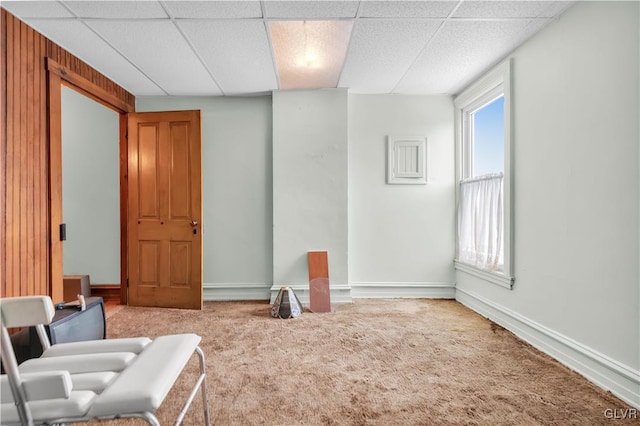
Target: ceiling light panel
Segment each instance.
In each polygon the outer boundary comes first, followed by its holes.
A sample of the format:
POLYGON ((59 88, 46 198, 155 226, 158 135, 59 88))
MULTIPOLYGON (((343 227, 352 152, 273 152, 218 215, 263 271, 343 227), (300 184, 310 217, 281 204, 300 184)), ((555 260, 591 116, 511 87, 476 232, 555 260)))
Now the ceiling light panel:
POLYGON ((245 93, 262 93, 277 89, 277 82, 265 25, 262 21, 250 20, 218 20, 216 21, 182 21, 178 24, 206 64, 225 94, 229 95, 245 93))
POLYGON ((534 18, 540 15, 549 5, 550 1, 464 1, 455 12, 453 17, 460 18, 534 18))
POLYGON ((441 21, 359 20, 354 27, 348 55, 340 81, 339 87, 349 87, 353 93, 390 93, 441 24, 441 21))
POLYGON ((343 65, 352 28, 352 21, 272 21, 270 24, 271 38, 280 80, 280 89, 308 89, 337 87, 340 74, 343 65))
POLYGON ((62 2, 77 15, 82 18, 133 19, 138 18, 142 19, 155 18, 168 18, 167 14, 159 3, 155 1, 66 1, 62 2))
POLYGON ((168 95, 184 96, 193 95, 221 95, 222 93, 180 32, 171 21, 114 21, 92 20, 87 23, 157 84, 165 90, 168 95))
POLYGON ((163 91, 108 45, 98 36, 79 20, 58 20, 45 19, 41 20, 30 20, 28 24, 49 39, 53 41, 103 74, 121 86, 135 95, 164 95, 163 91))
POLYGON ((1 3, 2 7, 17 17, 24 20, 27 18, 68 18, 73 16, 67 9, 58 2, 48 1, 2 1, 1 3))
POLYGON ((259 1, 165 1, 164 3, 174 18, 209 19, 253 18, 262 18, 262 10, 259 1))
POLYGON ((367 18, 371 17, 374 18, 446 18, 454 9, 458 2, 456 1, 363 1, 361 6, 360 17, 367 18))
POLYGON ((457 21, 447 22, 398 85, 395 93, 440 93, 455 94, 474 78, 498 61, 501 57, 521 43, 526 34, 525 29, 528 25, 528 21, 519 20, 515 21, 457 21))
POLYGON ((324 19, 355 18, 358 8, 358 1, 266 1, 264 2, 266 18, 293 19, 324 19))

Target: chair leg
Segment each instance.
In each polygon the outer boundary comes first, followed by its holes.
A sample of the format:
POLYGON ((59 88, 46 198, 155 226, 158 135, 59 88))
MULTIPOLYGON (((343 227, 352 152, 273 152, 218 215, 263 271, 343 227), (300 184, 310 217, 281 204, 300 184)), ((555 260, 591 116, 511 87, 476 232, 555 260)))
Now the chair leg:
POLYGON ((196 351, 198 354, 200 362, 200 371, 203 378, 202 389, 203 405, 204 409, 205 425, 210 426, 210 413, 207 392, 207 386, 205 370, 205 360, 203 351, 197 346, 196 351))
POLYGON ((2 323, 0 339, 0 358, 6 370, 11 390, 22 426, 33 426, 34 423, 31 412, 28 407, 26 397, 22 385, 14 351, 7 328, 2 323))
POLYGON ((197 393, 199 388, 201 388, 203 397, 204 415, 205 419, 204 426, 210 426, 210 418, 206 388, 206 384, 205 361, 204 354, 200 348, 197 346, 195 350, 198 355, 200 364, 200 375, 189 396, 177 418, 173 426, 178 426, 180 425, 194 398, 197 393))

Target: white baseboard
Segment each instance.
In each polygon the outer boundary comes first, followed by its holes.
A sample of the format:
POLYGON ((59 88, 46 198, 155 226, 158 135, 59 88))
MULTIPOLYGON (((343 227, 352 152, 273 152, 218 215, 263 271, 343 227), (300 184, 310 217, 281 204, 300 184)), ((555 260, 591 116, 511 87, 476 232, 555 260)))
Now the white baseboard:
MULTIPOLYGON (((352 298, 436 298, 455 299, 455 288, 452 283, 438 282, 355 282, 350 285, 346 284, 330 284, 332 303, 352 303, 352 298)), ((203 288, 203 297, 205 301, 256 300, 269 300, 272 304, 281 286, 277 286, 266 283, 204 283, 203 288)), ((308 284, 290 285, 303 304, 309 304, 309 293, 308 284)))
POLYGON ((351 293, 353 298, 434 298, 455 299, 455 286, 453 283, 439 282, 351 282, 351 293))
POLYGON ((203 297, 204 301, 221 301, 244 300, 269 300, 271 283, 203 283, 203 297))
POLYGON ((473 292, 456 288, 456 300, 464 305, 504 327, 536 348, 549 355, 602 388, 611 392, 618 397, 635 408, 640 410, 640 372, 551 329, 535 322, 509 309, 495 303, 473 292))
MULTIPOLYGON (((336 284, 330 283, 330 299, 332 304, 337 304, 352 303, 351 288, 348 284, 336 284)), ((299 285, 289 285, 288 287, 292 288, 298 298, 303 305, 308 305, 309 301, 309 284, 301 284, 299 285)), ((279 291, 282 286, 278 285, 273 285, 270 290, 270 303, 273 303, 279 291)))

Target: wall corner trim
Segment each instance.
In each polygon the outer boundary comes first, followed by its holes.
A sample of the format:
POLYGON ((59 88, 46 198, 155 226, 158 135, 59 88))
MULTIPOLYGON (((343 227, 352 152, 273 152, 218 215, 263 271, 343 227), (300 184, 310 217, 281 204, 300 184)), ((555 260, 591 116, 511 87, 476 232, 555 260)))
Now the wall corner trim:
POLYGON ((612 393, 635 408, 640 409, 640 372, 566 336, 561 334, 473 292, 456 287, 456 300, 464 305, 504 327, 517 336, 571 369, 577 372, 600 387, 612 393))

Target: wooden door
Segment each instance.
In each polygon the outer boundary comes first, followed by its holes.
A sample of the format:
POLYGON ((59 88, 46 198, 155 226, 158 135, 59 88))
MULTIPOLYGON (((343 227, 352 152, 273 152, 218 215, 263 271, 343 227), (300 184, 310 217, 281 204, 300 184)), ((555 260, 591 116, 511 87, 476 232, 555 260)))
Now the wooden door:
POLYGON ((130 113, 128 121, 128 186, 129 190, 128 209, 129 305, 148 306, 202 309, 201 146, 200 111, 178 111, 172 112, 130 113))

